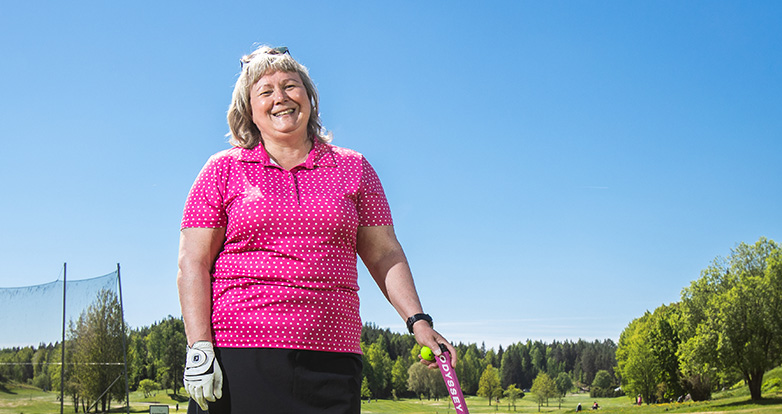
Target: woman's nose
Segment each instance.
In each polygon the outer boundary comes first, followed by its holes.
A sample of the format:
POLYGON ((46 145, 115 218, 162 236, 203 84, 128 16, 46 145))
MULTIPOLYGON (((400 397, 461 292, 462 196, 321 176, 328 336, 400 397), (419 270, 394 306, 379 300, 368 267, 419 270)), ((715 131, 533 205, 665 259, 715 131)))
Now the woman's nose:
POLYGON ((275 89, 275 91, 273 95, 275 102, 283 102, 287 100, 288 98, 287 94, 284 89, 285 88, 277 88, 279 89, 275 89))

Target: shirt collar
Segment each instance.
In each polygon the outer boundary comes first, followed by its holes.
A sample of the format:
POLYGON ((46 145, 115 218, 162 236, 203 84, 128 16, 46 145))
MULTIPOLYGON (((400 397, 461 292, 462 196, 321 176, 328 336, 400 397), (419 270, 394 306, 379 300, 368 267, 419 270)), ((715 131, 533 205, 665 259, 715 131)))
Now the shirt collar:
MULTIPOLYGON (((313 147, 310 151, 306 160, 300 167, 307 169, 312 169, 316 167, 332 167, 336 166, 336 162, 334 154, 330 145, 321 142, 315 138, 313 147)), ((277 166, 270 158, 263 145, 259 143, 260 144, 251 149, 242 148, 241 153, 240 160, 244 162, 260 163, 264 166, 277 166)))

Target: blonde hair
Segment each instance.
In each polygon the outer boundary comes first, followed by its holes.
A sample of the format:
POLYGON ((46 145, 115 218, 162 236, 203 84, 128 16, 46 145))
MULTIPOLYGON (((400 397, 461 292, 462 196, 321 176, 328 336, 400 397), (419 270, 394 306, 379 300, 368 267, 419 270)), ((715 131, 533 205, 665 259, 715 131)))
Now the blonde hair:
POLYGON ((227 116, 230 131, 229 136, 229 143, 235 146, 250 149, 258 145, 262 140, 261 133, 253 122, 252 111, 250 103, 250 90, 261 77, 278 71, 296 73, 301 77, 311 104, 311 111, 307 127, 308 137, 326 143, 331 140, 331 135, 324 132, 319 115, 319 102, 317 90, 305 66, 294 60, 285 48, 272 48, 263 44, 250 54, 241 57, 242 69, 234 88, 227 116))

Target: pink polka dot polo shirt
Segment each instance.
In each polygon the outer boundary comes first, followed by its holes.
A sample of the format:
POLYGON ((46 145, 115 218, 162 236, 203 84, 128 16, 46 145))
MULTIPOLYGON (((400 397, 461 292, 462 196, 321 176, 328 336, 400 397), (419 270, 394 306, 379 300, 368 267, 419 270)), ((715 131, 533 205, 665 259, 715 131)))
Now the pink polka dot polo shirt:
POLYGON ((220 152, 211 157, 201 171, 191 189, 185 205, 182 227, 226 228, 225 246, 217 258, 213 273, 213 300, 212 319, 216 346, 221 347, 265 347, 360 353, 361 320, 359 314, 356 245, 357 227, 362 226, 392 225, 391 214, 382 186, 374 170, 361 154, 354 151, 316 142, 304 163, 287 172, 272 162, 261 144, 253 149, 234 148, 220 152))

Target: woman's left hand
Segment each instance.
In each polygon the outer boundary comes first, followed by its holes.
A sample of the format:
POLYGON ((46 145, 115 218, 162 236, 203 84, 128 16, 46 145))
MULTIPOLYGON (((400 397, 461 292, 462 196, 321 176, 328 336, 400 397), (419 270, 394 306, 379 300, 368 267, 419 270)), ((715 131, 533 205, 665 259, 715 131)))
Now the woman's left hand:
MULTIPOLYGON (((420 345, 429 347, 436 357, 442 354, 439 344, 445 345, 449 352, 451 357, 451 365, 455 367, 457 362, 457 354, 455 349, 445 338, 432 328, 429 324, 424 322, 413 325, 413 329, 416 340, 420 345)), ((438 368, 436 361, 429 361, 421 358, 422 363, 433 369, 438 368)))

